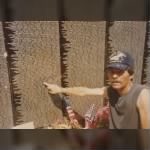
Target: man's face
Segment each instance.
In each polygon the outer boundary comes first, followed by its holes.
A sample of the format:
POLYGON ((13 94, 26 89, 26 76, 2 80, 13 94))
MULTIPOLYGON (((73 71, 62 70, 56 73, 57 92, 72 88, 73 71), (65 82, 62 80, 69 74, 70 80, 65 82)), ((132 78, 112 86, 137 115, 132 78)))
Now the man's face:
POLYGON ((107 76, 109 81, 111 85, 114 89, 119 90, 124 88, 128 86, 131 81, 131 78, 132 80, 133 76, 131 76, 127 70, 123 70, 111 68, 110 68, 108 69, 107 70, 107 76))

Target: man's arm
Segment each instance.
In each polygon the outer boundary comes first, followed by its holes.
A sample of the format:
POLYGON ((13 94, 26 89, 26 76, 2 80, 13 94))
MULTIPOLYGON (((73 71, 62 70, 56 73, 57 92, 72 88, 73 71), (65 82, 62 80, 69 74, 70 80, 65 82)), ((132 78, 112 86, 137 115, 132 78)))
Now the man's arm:
POLYGON ((90 95, 99 95, 103 96, 105 92, 106 87, 99 88, 95 88, 79 87, 63 88, 57 85, 53 84, 49 84, 45 82, 44 81, 44 85, 48 88, 49 92, 49 93, 54 94, 59 93, 63 93, 68 94, 81 96, 90 95))
POLYGON ((140 94, 138 98, 137 105, 139 111, 141 124, 141 128, 144 129, 150 129, 150 90, 148 89, 143 89, 140 94))

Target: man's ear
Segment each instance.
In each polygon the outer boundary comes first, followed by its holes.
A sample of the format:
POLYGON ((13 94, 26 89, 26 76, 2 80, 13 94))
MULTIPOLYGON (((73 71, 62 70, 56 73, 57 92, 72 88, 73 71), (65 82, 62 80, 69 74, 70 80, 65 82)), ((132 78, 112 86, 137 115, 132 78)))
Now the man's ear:
POLYGON ((133 74, 131 75, 130 76, 130 80, 132 80, 132 82, 134 78, 134 74, 133 74))

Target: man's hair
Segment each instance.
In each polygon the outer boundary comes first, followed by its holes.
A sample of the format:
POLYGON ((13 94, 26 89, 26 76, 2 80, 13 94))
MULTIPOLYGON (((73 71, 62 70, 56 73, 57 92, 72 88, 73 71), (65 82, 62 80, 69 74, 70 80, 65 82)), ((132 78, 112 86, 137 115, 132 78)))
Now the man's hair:
POLYGON ((134 70, 130 68, 127 69, 129 70, 127 70, 130 75, 133 75, 134 74, 134 70))

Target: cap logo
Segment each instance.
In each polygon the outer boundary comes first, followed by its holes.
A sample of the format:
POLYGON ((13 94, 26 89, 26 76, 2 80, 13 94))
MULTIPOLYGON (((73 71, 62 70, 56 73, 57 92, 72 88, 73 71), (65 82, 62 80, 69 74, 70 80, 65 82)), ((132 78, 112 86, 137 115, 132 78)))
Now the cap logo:
POLYGON ((113 63, 117 62, 122 63, 123 59, 124 60, 126 56, 124 53, 120 52, 117 54, 112 54, 115 56, 110 56, 110 60, 112 64, 113 61, 113 63))

